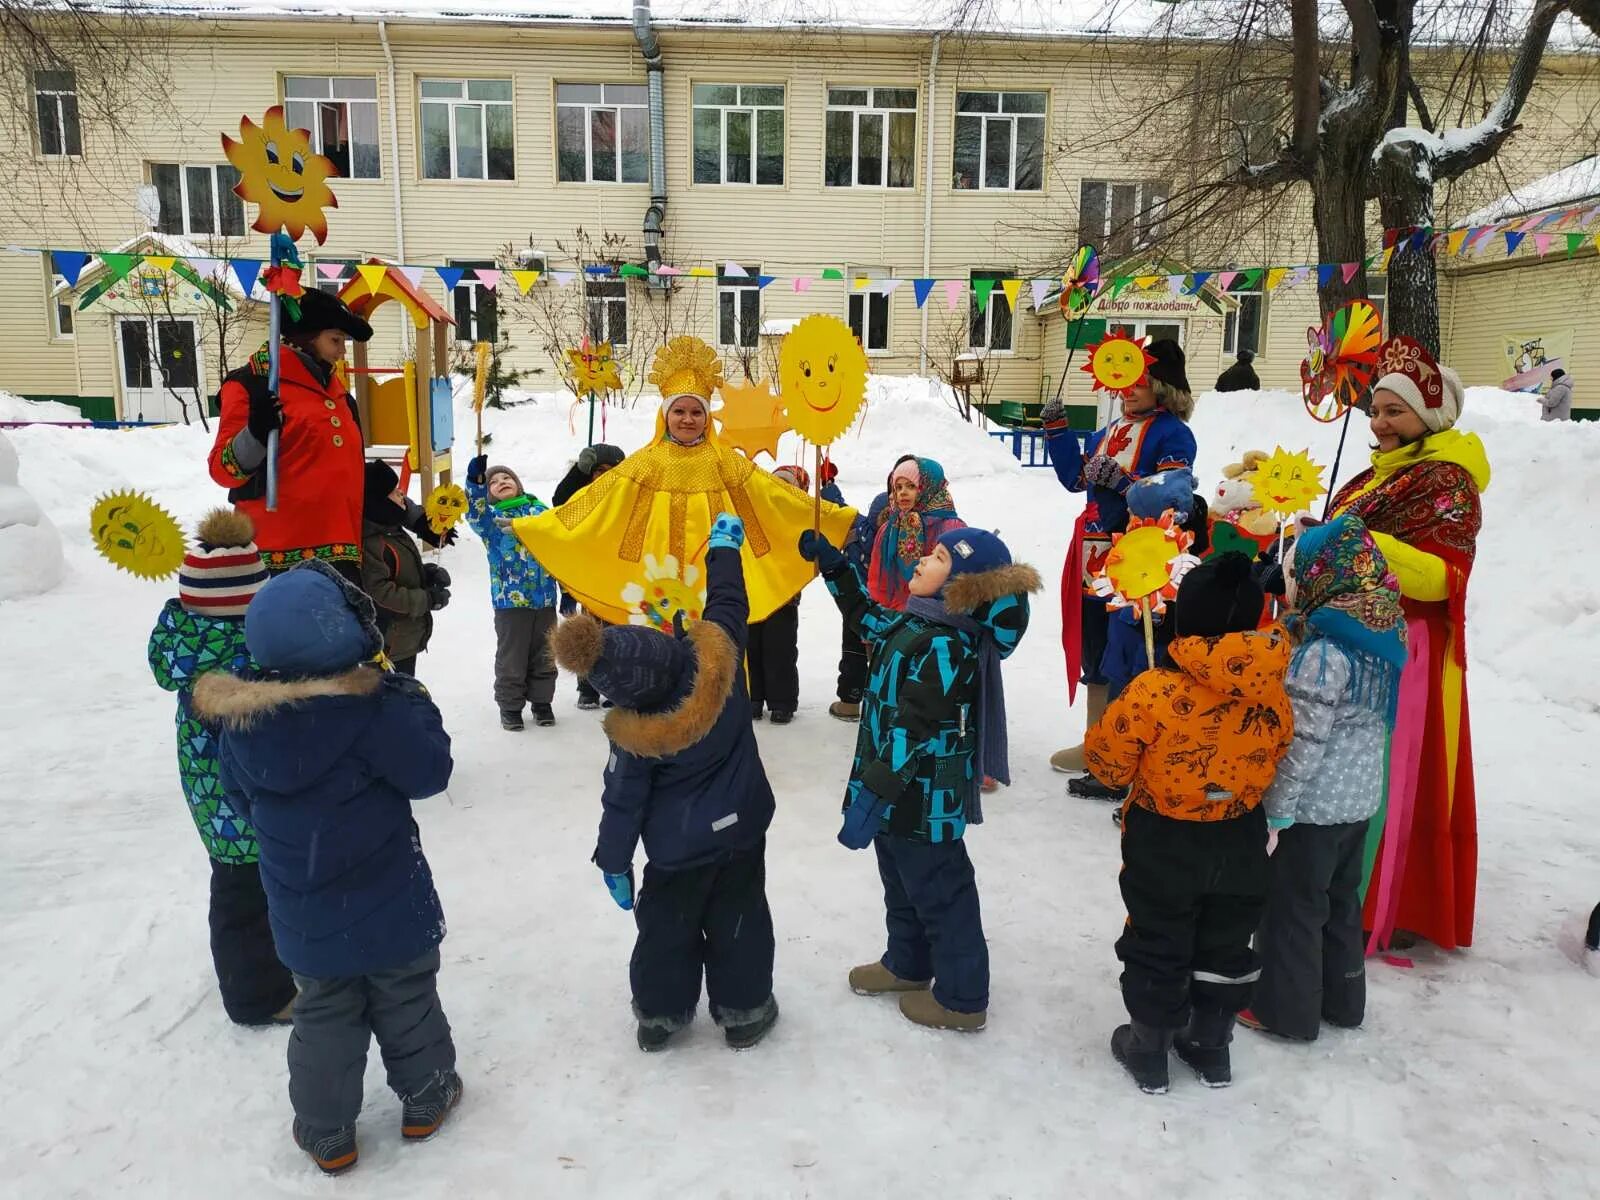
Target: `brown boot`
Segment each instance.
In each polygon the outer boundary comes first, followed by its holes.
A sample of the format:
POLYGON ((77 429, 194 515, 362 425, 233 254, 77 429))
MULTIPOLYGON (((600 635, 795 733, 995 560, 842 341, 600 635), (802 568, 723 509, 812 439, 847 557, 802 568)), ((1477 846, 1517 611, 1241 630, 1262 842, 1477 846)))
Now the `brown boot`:
MULTIPOLYGON (((1086 684, 1086 717, 1085 730, 1092 729, 1102 716, 1107 706, 1107 686, 1102 684, 1086 684)), ((1082 773, 1086 768, 1083 743, 1081 743, 1076 746, 1061 750, 1051 756, 1050 764, 1054 770, 1064 773, 1082 773)))
POLYGON ((839 700, 829 704, 828 711, 830 715, 842 721, 853 722, 860 720, 860 703, 839 700))
POLYGON ((918 991, 905 993, 900 1000, 900 1008, 903 1015, 913 1022, 926 1027, 963 1032, 979 1032, 986 1026, 986 1012, 964 1013, 951 1011, 939 1004, 930 991, 918 991))
POLYGON ((879 961, 851 968, 848 978, 851 989, 858 994, 871 996, 897 992, 909 992, 925 990, 931 986, 931 980, 912 981, 899 978, 879 961))

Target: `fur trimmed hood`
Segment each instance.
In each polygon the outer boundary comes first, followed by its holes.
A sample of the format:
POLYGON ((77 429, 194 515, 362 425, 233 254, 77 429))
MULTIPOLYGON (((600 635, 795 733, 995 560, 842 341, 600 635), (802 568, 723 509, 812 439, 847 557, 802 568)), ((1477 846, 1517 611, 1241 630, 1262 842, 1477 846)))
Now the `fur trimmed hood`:
POLYGON ((383 673, 379 668, 363 665, 337 675, 290 680, 265 679, 253 680, 240 678, 222 671, 213 671, 201 677, 193 687, 193 712, 199 718, 224 730, 243 731, 280 710, 318 698, 347 696, 360 697, 375 695, 382 683, 383 673))
POLYGON ((980 572, 959 574, 947 582, 942 593, 946 607, 953 613, 970 614, 982 605, 1009 596, 1037 593, 1043 589, 1041 577, 1032 566, 1022 563, 1011 563, 980 572))
POLYGON ((686 696, 674 707, 661 713, 644 713, 617 706, 602 723, 609 738, 624 750, 643 758, 660 758, 675 754, 703 739, 716 722, 731 693, 738 663, 732 640, 715 622, 701 621, 689 629, 686 639, 691 646, 695 665, 693 682, 686 696))

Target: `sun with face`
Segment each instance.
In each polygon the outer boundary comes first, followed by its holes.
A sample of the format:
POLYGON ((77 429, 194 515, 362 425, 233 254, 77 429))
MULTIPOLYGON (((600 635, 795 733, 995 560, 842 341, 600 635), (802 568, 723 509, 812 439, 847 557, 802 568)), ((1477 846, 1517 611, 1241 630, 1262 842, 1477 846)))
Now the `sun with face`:
POLYGON ((327 238, 327 222, 323 210, 338 204, 326 181, 339 173, 329 158, 313 152, 308 131, 287 128, 282 105, 269 107, 260 126, 247 117, 241 119, 239 141, 222 135, 224 153, 241 177, 233 190, 243 200, 259 207, 252 229, 269 234, 285 229, 291 239, 298 239, 309 229, 320 246, 327 238))
POLYGON ((1103 390, 1125 394, 1145 378, 1148 366, 1156 360, 1146 350, 1142 343, 1124 334, 1111 334, 1090 348, 1089 359, 1081 369, 1093 377, 1093 391, 1103 390))
POLYGON ((673 632, 675 614, 682 611, 686 626, 700 620, 706 600, 706 589, 697 586, 700 580, 700 569, 693 565, 683 566, 681 574, 677 558, 669 554, 660 560, 647 553, 643 558, 644 582, 631 582, 622 589, 622 599, 629 612, 629 623, 648 626, 662 632, 673 632))
POLYGON ((1272 454, 1260 463, 1249 478, 1253 496, 1263 510, 1279 517, 1288 517, 1307 509, 1314 500, 1325 493, 1326 488, 1321 479, 1323 467, 1311 461, 1308 451, 1291 453, 1278 446, 1272 454))
POLYGON ((1162 615, 1168 602, 1176 599, 1178 587, 1188 570, 1198 562, 1189 552, 1194 536, 1177 525, 1170 510, 1157 518, 1130 518, 1126 531, 1116 536, 1101 573, 1093 581, 1094 593, 1106 598, 1111 609, 1129 608, 1141 616, 1147 610, 1153 615, 1162 615))
POLYGON ((457 524, 465 514, 468 506, 468 497, 460 485, 453 483, 434 489, 430 494, 425 506, 425 512, 430 527, 434 533, 442 535, 457 524))
POLYGON ((586 344, 566 351, 574 385, 578 396, 604 395, 623 388, 611 343, 586 344))
POLYGON ((816 445, 827 445, 846 431, 854 421, 865 398, 868 363, 865 353, 847 324, 836 317, 814 313, 804 318, 785 336, 780 356, 779 377, 786 414, 791 428, 816 445))
POLYGON ((168 577, 181 566, 185 550, 185 541, 182 531, 173 517, 143 494, 135 492, 118 492, 98 498, 90 514, 90 532, 96 549, 116 566, 142 578, 156 579, 168 577))

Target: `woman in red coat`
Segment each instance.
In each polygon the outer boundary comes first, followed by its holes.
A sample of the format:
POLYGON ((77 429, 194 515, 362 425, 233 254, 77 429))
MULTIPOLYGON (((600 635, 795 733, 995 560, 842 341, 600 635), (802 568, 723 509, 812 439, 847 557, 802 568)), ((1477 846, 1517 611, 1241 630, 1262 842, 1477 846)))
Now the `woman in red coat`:
POLYGON ((307 558, 326 561, 359 586, 364 466, 363 440, 354 404, 334 368, 344 357, 348 338, 364 342, 371 338, 372 328, 335 296, 312 289, 300 296, 300 317, 284 324, 278 397, 270 396, 267 384, 267 354, 265 345, 246 365, 227 375, 220 390, 221 414, 208 468, 214 481, 230 489, 229 500, 252 518, 264 562, 269 571, 282 571, 307 558), (269 512, 265 502, 266 444, 273 430, 279 431, 277 509, 269 512))

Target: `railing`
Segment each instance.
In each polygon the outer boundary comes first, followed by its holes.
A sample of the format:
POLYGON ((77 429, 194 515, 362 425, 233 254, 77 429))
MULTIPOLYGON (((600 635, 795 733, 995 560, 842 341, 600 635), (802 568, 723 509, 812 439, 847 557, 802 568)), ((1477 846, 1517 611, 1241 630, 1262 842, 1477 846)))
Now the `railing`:
MULTIPOLYGON (((990 430, 988 436, 1003 441, 1016 459, 1026 468, 1039 468, 1052 466, 1044 430, 1034 429, 1006 429, 1002 430, 990 430)), ((1072 435, 1082 441, 1087 434, 1082 431, 1072 430, 1072 435)))
POLYGON ((0 428, 23 428, 31 426, 42 426, 76 428, 115 429, 160 427, 177 424, 171 421, 82 420, 68 421, 0 420, 0 428))

